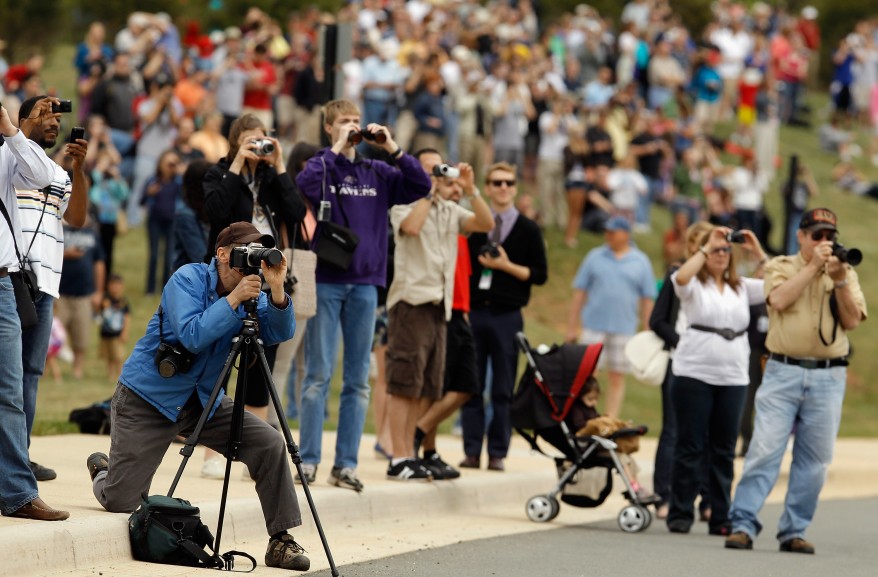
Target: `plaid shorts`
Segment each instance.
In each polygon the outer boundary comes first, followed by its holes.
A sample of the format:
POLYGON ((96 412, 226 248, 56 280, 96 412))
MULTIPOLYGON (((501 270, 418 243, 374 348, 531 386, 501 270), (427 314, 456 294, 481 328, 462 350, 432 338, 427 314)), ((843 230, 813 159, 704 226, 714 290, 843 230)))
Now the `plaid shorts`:
POLYGON ((587 329, 583 329, 579 339, 579 344, 593 344, 602 343, 604 346, 598 365, 597 369, 605 369, 609 371, 626 374, 630 372, 630 364, 625 355, 624 350, 627 343, 632 335, 625 335, 595 331, 587 329))

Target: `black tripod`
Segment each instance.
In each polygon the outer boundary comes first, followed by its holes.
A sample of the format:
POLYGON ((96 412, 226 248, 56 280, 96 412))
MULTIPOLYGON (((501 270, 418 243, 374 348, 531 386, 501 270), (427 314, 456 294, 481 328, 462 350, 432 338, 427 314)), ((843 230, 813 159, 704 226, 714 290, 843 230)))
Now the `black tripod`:
MULTIPOLYGON (((233 339, 232 347, 194 431, 186 440, 180 452, 183 458, 167 496, 172 497, 184 470, 206 424, 212 407, 222 393, 236 359, 243 359, 239 364, 229 443, 225 456, 227 460, 218 519, 214 551, 219 552, 232 462, 238 460, 238 452, 242 444, 245 390, 248 382, 249 361, 255 353, 285 440, 287 449, 296 468, 311 512, 331 569, 332 577, 339 576, 311 494, 306 477, 302 469, 299 449, 293 439, 282 408, 278 394, 271 377, 271 372, 264 353, 263 343, 259 336, 256 299, 251 299, 244 303, 246 314, 241 330, 233 339)), ((231 569, 229 559, 224 563, 218 559, 218 567, 225 565, 225 569, 231 569)))

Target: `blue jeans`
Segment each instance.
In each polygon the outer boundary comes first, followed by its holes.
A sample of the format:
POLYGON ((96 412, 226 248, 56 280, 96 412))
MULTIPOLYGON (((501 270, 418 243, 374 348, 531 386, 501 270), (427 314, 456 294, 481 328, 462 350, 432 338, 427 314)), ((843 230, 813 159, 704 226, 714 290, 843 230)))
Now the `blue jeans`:
POLYGON ((9 276, 0 277, 0 310, 4 311, 0 316, 0 342, 4 343, 0 350, 0 472, 0 511, 5 514, 12 513, 39 496, 36 481, 29 467, 27 444, 27 429, 23 403, 22 337, 20 321, 16 312, 16 304, 12 283, 9 276))
POLYGON ((753 436, 746 456, 743 473, 736 490, 730 514, 734 531, 742 531, 754 538, 763 528, 757 516, 778 477, 782 460, 789 437, 795 426, 793 456, 783 514, 779 522, 777 537, 780 542, 797 537, 802 538, 815 513, 817 503, 833 454, 835 439, 839 428, 846 381, 846 368, 808 369, 769 360, 756 399, 756 416, 753 436))
POLYGON ((340 402, 334 466, 357 468, 358 452, 369 402, 368 374, 377 303, 376 286, 364 285, 317 283, 317 314, 309 322, 304 341, 306 364, 306 373, 302 385, 300 416, 301 458, 305 464, 318 464, 321 460, 322 434, 329 388, 338 353, 340 331, 343 341, 343 378, 340 402))
POLYGON ((648 194, 638 196, 638 204, 635 210, 635 223, 642 225, 650 225, 651 221, 650 213, 652 204, 662 195, 664 188, 664 180, 660 178, 656 178, 646 177, 648 185, 648 194))
POLYGON ((26 418, 28 441, 28 447, 35 415, 37 394, 39 380, 44 371, 53 318, 53 309, 54 297, 40 292, 41 297, 35 304, 39 323, 34 327, 22 331, 23 398, 23 408, 26 418))

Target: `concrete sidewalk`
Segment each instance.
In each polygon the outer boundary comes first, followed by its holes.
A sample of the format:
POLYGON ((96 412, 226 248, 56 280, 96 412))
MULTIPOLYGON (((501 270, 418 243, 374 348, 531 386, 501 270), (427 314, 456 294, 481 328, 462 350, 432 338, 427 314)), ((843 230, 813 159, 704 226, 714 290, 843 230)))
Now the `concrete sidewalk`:
MULTIPOLYGON (((463 540, 614 518, 624 503, 618 493, 597 509, 577 509, 562 504, 562 514, 553 523, 540 525, 528 522, 523 511, 528 498, 552 488, 555 478, 552 461, 531 453, 525 443, 515 438, 504 473, 465 470, 459 480, 427 483, 403 483, 385 480, 386 461, 376 459, 371 450, 375 438, 364 436, 358 472, 366 488, 361 494, 327 485, 335 434, 326 432, 323 443, 325 455, 311 490, 337 566, 463 540)), ((93 497, 85 460, 92 452, 109 450, 108 436, 68 435, 34 438, 31 450, 33 460, 57 470, 59 479, 39 484, 41 495, 50 505, 71 511, 70 521, 50 523, 0 517, 0 575, 192 575, 193 569, 131 562, 126 514, 110 514, 102 510, 93 497)), ((256 557, 261 565, 255 574, 277 574, 277 570, 261 567, 267 536, 252 482, 243 480, 243 464, 233 465, 221 550, 241 548, 256 557)), ((878 495, 878 440, 840 440, 823 498, 840 498, 878 495)), ((203 521, 215 532, 222 482, 200 478, 202 454, 199 449, 190 461, 174 496, 188 499, 201 508, 203 521)), ((292 533, 308 549, 314 570, 329 567, 303 493, 297 485, 305 525, 292 533)), ((150 493, 166 493, 180 463, 179 445, 172 445, 156 476, 150 493)), ((637 457, 641 467, 641 481, 649 484, 656 441, 646 438, 637 457)), ((460 439, 445 436, 439 440, 439 452, 453 465, 462 458, 460 439)), ((784 475, 770 498, 780 500, 786 487, 784 475)), ((742 460, 735 461, 739 476, 742 460)), ((789 470, 788 454, 783 471, 789 470)))

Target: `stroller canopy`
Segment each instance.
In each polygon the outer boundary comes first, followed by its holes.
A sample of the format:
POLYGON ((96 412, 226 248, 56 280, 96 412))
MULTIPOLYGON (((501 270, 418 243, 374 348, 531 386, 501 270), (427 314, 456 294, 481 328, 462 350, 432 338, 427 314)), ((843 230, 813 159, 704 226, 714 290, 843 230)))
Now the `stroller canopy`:
POLYGON ((594 372, 603 347, 599 344, 587 345, 564 344, 554 346, 546 353, 540 354, 529 348, 525 351, 528 358, 528 369, 521 378, 512 403, 511 412, 512 426, 519 429, 539 429, 556 426, 565 419, 575 401, 580 395, 587 378, 594 372))

